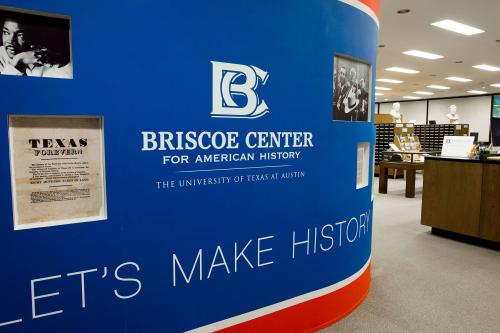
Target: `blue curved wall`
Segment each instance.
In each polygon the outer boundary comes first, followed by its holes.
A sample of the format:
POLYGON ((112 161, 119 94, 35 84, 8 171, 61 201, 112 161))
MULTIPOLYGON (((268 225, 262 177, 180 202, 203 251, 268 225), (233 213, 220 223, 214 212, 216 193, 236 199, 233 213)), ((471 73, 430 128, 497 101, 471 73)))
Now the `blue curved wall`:
POLYGON ((371 178, 367 187, 356 190, 356 155, 358 142, 370 142, 372 151, 375 139, 373 122, 333 122, 332 115, 333 54, 349 55, 371 64, 375 69, 378 26, 368 5, 358 1, 317 0, 187 1, 82 1, 10 0, 1 5, 71 16, 74 78, 70 80, 0 76, 3 93, 0 123, 3 138, 0 142, 0 239, 1 267, 0 332, 179 332, 193 330, 262 331, 263 326, 278 331, 308 331, 332 322, 352 311, 368 292, 372 217, 371 178), (7 114, 54 115, 102 115, 104 119, 108 220, 14 232, 13 222, 7 114), (214 149, 184 152, 142 151, 144 131, 239 132, 240 148, 234 152, 301 152, 298 158, 287 160, 225 162, 183 165, 162 164, 163 155, 189 155, 222 153, 214 149), (213 118, 213 61, 255 66, 269 73, 267 81, 256 89, 261 101, 265 101, 270 111, 257 119, 213 118), (250 150, 243 142, 249 132, 311 132, 313 147, 250 150), (157 181, 180 181, 230 176, 231 182, 224 184, 157 189, 157 181), (36 313, 63 312, 33 319, 32 280, 60 276, 36 283, 36 295, 60 292, 57 296, 36 300, 36 313), (98 269, 85 275, 86 307, 82 308, 82 281, 69 273, 98 269), (180 264, 188 274, 194 264, 194 273, 188 284, 179 269, 180 264), (246 259, 240 256, 235 270, 234 257, 247 243, 246 259), (358 227, 341 231, 355 217, 358 227), (186 173, 197 169, 233 169, 186 173), (201 253, 201 275, 195 259, 201 253), (115 294, 130 295, 134 296, 123 300, 115 294), (364 219, 366 230, 358 228, 364 219), (292 244, 308 239, 309 243, 292 244))

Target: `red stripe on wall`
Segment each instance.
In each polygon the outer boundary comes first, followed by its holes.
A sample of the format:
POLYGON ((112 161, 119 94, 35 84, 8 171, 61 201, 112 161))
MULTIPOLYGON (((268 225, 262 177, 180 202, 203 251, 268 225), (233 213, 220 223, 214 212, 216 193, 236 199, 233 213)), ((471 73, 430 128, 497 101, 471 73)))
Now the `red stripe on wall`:
POLYGON ((357 0, 359 1, 370 7, 380 20, 380 0, 357 0))
POLYGON ((253 332, 257 333, 270 332, 282 332, 299 333, 314 332, 322 328, 326 327, 348 315, 361 303, 368 294, 370 283, 370 264, 360 277, 349 285, 332 293, 320 297, 249 321, 218 331, 216 332, 225 333, 230 333, 253 332))

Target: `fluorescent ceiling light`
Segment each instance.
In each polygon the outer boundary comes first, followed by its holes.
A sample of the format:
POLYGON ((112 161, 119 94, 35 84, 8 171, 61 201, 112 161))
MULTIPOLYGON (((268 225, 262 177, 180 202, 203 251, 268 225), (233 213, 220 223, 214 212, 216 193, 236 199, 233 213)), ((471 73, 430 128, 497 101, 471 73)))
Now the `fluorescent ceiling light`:
POLYGON ((411 51, 407 51, 403 52, 403 54, 417 57, 422 58, 433 60, 444 58, 443 56, 435 54, 417 50, 409 50, 411 51))
POLYGON ((485 31, 474 27, 457 22, 453 20, 448 19, 433 23, 430 25, 437 27, 458 33, 468 36, 474 35, 477 34, 484 33, 485 31))
POLYGON ((388 91, 393 89, 391 88, 383 87, 379 86, 374 87, 376 88, 374 89, 379 90, 388 91))
POLYGON ((475 94, 487 94, 487 92, 486 91, 476 90, 471 90, 467 91, 468 93, 475 94))
POLYGON ((388 101, 387 97, 386 99, 385 97, 384 101, 388 101))
POLYGON ((411 96, 403 96, 403 98, 407 99, 418 100, 416 99, 421 99, 421 97, 411 96))
POLYGON ((391 79, 379 78, 381 79, 377 79, 376 81, 381 82, 390 83, 399 84, 404 82, 405 81, 391 79))
POLYGON ((490 86, 498 88, 500 88, 500 83, 495 83, 497 84, 491 84, 490 86))
POLYGON ((417 91, 413 92, 414 94, 423 95, 433 95, 435 94, 431 92, 421 91, 417 91))
POLYGON ((382 96, 385 94, 376 92, 375 95, 378 96, 382 96))
POLYGON ((483 70, 494 72, 500 71, 500 68, 498 67, 493 66, 484 64, 480 64, 482 65, 478 65, 472 66, 472 67, 483 70))
POLYGON ((408 74, 415 74, 419 73, 419 71, 411 69, 404 68, 398 67, 389 67, 391 68, 386 68, 387 71, 391 71, 396 72, 408 74))
POLYGON ((446 79, 448 80, 460 82, 470 82, 473 80, 469 79, 460 77, 447 77, 446 79))
POLYGON ((430 85, 426 87, 428 88, 442 90, 446 90, 450 89, 450 87, 438 85, 430 85))

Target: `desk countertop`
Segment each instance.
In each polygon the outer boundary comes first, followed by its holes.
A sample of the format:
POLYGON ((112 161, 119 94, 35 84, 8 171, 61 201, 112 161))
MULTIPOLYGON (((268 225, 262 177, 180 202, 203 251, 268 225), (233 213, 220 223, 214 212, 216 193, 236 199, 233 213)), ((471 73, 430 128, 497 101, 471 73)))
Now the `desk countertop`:
POLYGON ((493 159, 485 160, 472 159, 468 158, 452 157, 431 156, 426 156, 425 159, 428 160, 434 160, 449 161, 458 162, 475 163, 492 164, 496 164, 500 165, 500 160, 491 160, 493 159))

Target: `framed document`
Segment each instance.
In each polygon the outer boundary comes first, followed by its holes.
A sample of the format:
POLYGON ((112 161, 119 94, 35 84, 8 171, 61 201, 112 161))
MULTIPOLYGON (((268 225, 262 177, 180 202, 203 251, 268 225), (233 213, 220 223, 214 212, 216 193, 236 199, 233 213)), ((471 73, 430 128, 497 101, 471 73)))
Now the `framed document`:
POLYGON ((9 115, 9 141, 14 222, 14 230, 53 226, 65 224, 105 220, 107 217, 106 202, 104 155, 103 118, 98 116, 39 116, 9 115))

